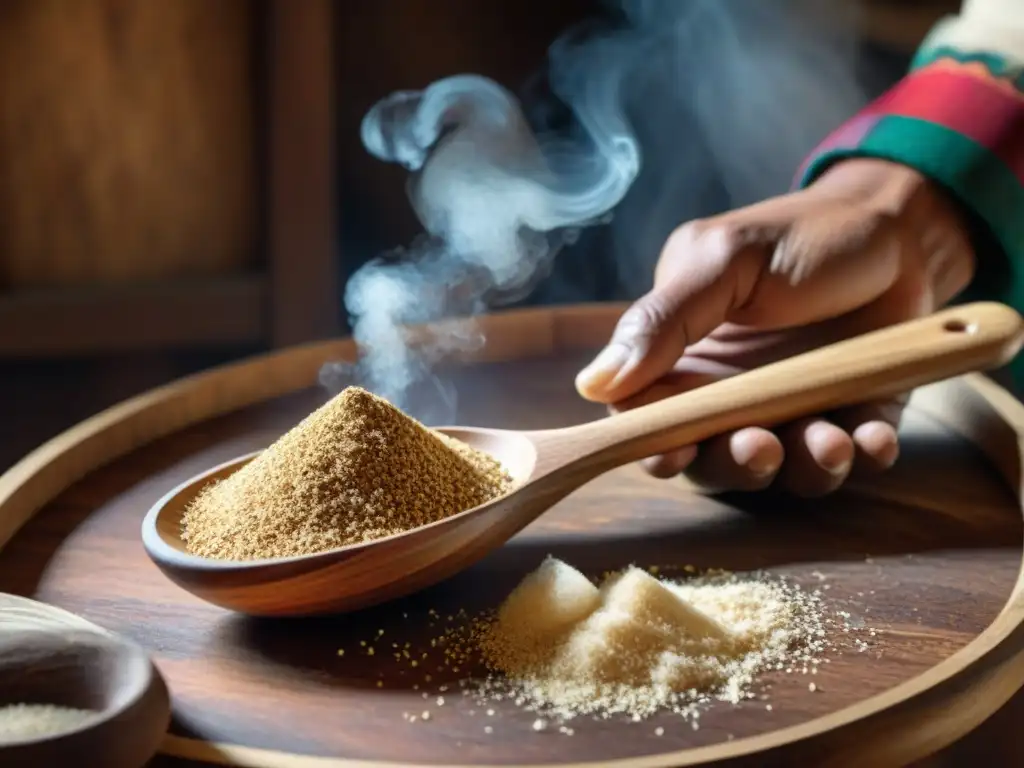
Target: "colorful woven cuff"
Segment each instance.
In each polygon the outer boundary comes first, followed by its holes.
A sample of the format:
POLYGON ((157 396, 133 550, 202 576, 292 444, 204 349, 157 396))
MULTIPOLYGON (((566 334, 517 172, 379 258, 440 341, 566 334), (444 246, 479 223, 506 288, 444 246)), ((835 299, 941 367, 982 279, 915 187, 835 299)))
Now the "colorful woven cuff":
POLYGON ((1024 266, 1024 92, 1017 87, 1016 78, 1000 77, 978 60, 960 60, 947 56, 935 58, 915 71, 824 140, 799 170, 798 186, 807 186, 835 161, 851 157, 879 157, 911 166, 943 185, 989 229, 1011 260, 1024 266))
MULTIPOLYGON (((852 157, 872 157, 894 161, 914 168, 945 187, 972 216, 988 243, 998 245, 1002 253, 989 253, 982 242, 978 242, 980 268, 975 284, 964 298, 975 298, 980 292, 1024 311, 1024 76, 1019 69, 992 55, 966 55, 942 48, 920 53, 912 73, 825 139, 802 165, 795 183, 800 188, 808 186, 835 162, 852 157)), ((1024 374, 1024 356, 1019 359, 1024 374)))

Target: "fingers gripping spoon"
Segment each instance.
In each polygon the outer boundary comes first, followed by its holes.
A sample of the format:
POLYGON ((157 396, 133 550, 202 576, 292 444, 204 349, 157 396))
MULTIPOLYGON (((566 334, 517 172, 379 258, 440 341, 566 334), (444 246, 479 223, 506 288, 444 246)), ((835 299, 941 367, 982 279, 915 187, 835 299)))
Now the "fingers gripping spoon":
POLYGON ((919 386, 968 372, 998 367, 1012 360, 1024 342, 1024 319, 1014 310, 998 303, 974 303, 850 339, 607 418, 568 428, 527 432, 455 427, 439 430, 499 458, 516 481, 515 489, 501 498, 437 522, 390 537, 307 556, 239 562, 207 559, 188 554, 180 537, 180 521, 186 505, 209 482, 231 474, 253 458, 250 454, 204 473, 172 491, 149 512, 142 527, 146 551, 167 576, 187 590, 217 605, 253 615, 298 616, 353 610, 402 596, 439 582, 481 559, 579 486, 613 468, 745 426, 774 426, 797 418, 904 393, 919 386))

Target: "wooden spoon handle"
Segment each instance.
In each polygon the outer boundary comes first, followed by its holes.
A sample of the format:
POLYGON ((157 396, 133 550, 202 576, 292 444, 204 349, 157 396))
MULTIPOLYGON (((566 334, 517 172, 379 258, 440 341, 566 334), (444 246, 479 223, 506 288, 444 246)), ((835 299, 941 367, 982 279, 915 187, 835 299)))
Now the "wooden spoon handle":
POLYGON ((698 442, 731 430, 749 426, 770 426, 843 407, 910 392, 913 388, 972 371, 998 367, 1012 360, 1024 342, 1024 318, 1006 305, 984 302, 960 306, 814 350, 638 408, 608 418, 562 431, 558 443, 575 443, 582 462, 599 471, 698 442))

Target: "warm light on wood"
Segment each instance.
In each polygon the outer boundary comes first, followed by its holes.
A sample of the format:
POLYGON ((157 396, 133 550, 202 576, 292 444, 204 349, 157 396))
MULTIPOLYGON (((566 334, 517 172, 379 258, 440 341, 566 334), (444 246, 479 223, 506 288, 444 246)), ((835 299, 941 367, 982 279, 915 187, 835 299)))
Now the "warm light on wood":
MULTIPOLYGON (((400 603, 315 622, 251 621, 214 607, 174 585, 149 561, 137 536, 143 515, 160 497, 209 468, 265 446, 324 400, 315 380, 322 362, 352 356, 352 343, 342 340, 299 347, 205 372, 131 399, 54 438, 0 478, 0 588, 66 608, 121 635, 130 635, 150 651, 171 688, 182 727, 166 737, 160 750, 177 764, 299 768, 396 768, 431 763, 464 766, 553 763, 577 767, 649 768, 686 765, 892 765, 912 763, 963 738, 1006 703, 1024 684, 1024 583, 1021 579, 1021 453, 1024 407, 987 378, 974 374, 917 390, 905 416, 902 459, 891 471, 826 499, 807 503, 769 493, 707 498, 680 480, 656 481, 629 465, 587 484, 464 574, 400 603), (762 706, 714 707, 698 732, 670 718, 649 724, 579 722, 574 737, 531 732, 532 717, 500 712, 492 734, 450 699, 428 723, 407 724, 400 713, 424 708, 422 697, 396 676, 393 657, 360 655, 358 640, 384 635, 430 647, 425 611, 493 608, 549 551, 589 573, 634 562, 782 571, 815 583, 814 572, 826 572, 832 594, 874 625, 891 627, 875 653, 844 652, 823 668, 811 693, 805 677, 772 679, 771 714, 762 706)), ((456 370, 462 421, 529 431, 585 423, 603 414, 572 392, 572 374, 609 335, 622 306, 575 306, 504 313, 480 318, 487 343, 456 370)), ((987 724, 953 748, 961 758, 978 738, 986 754, 1017 755, 1013 733, 993 732, 987 724)))

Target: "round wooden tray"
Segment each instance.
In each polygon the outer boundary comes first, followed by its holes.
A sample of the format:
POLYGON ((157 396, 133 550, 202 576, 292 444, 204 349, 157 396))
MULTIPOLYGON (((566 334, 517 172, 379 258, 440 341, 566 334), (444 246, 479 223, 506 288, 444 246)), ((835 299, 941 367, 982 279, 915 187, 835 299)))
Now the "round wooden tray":
MULTIPOLYGON (((166 580, 148 560, 139 541, 142 516, 165 491, 210 466, 268 444, 327 397, 315 384, 322 362, 352 356, 349 341, 299 347, 187 378, 108 410, 51 441, 0 478, 0 589, 46 601, 134 639, 152 652, 173 693, 174 718, 160 765, 206 763, 294 768, 369 765, 547 765, 647 767, 699 765, 902 765, 939 751, 981 724, 1024 685, 1024 650, 1020 484, 1024 408, 991 381, 976 375, 920 390, 906 419, 903 457, 887 477, 852 487, 826 501, 800 502, 770 493, 708 498, 678 480, 653 481, 633 466, 611 473, 578 491, 488 559, 444 584, 398 603, 338 618, 295 621, 248 620, 200 602, 166 580), (591 573, 634 563, 770 570, 822 591, 828 606, 877 631, 864 652, 845 636, 816 676, 771 674, 769 699, 710 707, 698 728, 669 715, 642 722, 578 720, 571 735, 530 729, 534 716, 504 702, 488 717, 440 671, 428 682, 393 660, 390 643, 426 645, 451 614, 493 606, 549 552, 591 573), (402 715, 428 709, 430 721, 409 723, 402 715), (360 640, 382 649, 370 657, 360 640)), ((512 312, 483 319, 488 344, 452 371, 458 382, 460 423, 521 428, 562 426, 602 416, 601 410, 577 398, 572 375, 607 336, 622 307, 592 306, 512 312)))

